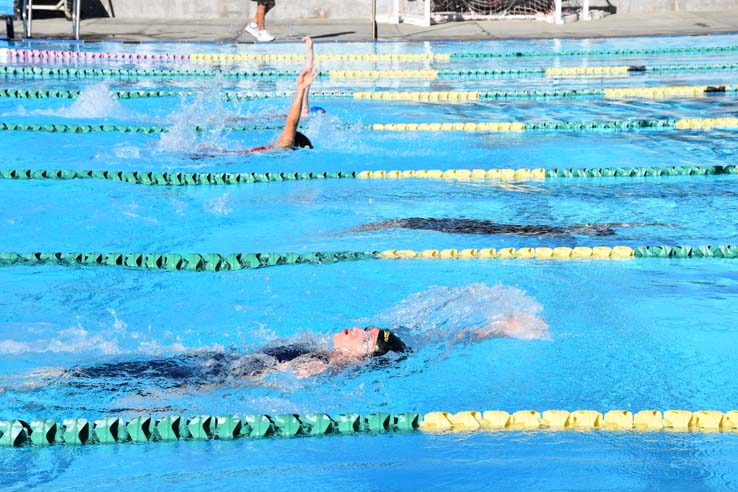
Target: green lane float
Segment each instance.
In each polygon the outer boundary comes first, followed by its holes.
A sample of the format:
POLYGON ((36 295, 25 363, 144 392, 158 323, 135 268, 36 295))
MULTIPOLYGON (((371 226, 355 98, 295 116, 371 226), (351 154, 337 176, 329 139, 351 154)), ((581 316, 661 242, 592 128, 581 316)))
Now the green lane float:
POLYGON ((0 266, 33 266, 37 265, 123 267, 138 269, 201 272, 234 271, 288 265, 319 265, 362 260, 486 260, 490 259, 567 260, 602 260, 606 259, 621 260, 639 258, 660 258, 664 259, 709 258, 731 259, 738 258, 738 245, 701 246, 697 247, 660 245, 631 247, 617 246, 571 247, 546 247, 438 249, 413 250, 409 249, 393 249, 381 251, 336 251, 301 253, 233 253, 229 254, 209 253, 149 253, 137 252, 131 253, 109 252, 60 252, 0 253, 0 266))
MULTIPOLYGON (((382 70, 331 70, 318 72, 318 77, 334 79, 422 79, 426 80, 445 79, 543 76, 547 77, 610 76, 623 76, 634 73, 652 72, 657 73, 667 72, 672 73, 706 71, 738 71, 738 63, 725 63, 723 64, 636 66, 606 66, 519 68, 459 69, 438 70, 434 69, 382 70)), ((1 66, 0 76, 28 78, 155 78, 208 78, 221 77, 235 79, 269 79, 294 78, 299 72, 292 70, 222 70, 176 69, 96 68, 19 66, 1 66)))
POLYGON ((23 169, 19 170, 0 170, 0 179, 26 180, 33 179, 65 180, 82 179, 97 179, 145 185, 179 186, 198 185, 226 185, 301 180, 339 179, 356 178, 357 172, 269 172, 263 173, 251 172, 239 173, 217 172, 152 172, 130 171, 95 171, 87 170, 83 171, 67 170, 38 170, 23 169))
MULTIPOLYGON (((0 98, 27 99, 44 99, 48 98, 75 99, 79 97, 82 91, 78 90, 52 90, 16 89, 0 89, 0 98)), ((203 95, 203 92, 193 91, 169 91, 159 90, 151 91, 139 90, 127 91, 118 90, 109 92, 112 97, 118 99, 134 99, 180 97, 195 97, 203 95)), ((220 97, 226 101, 242 101, 292 97, 295 92, 281 91, 274 91, 270 92, 223 92, 220 97)), ((315 97, 338 98, 348 98, 353 97, 353 93, 349 91, 311 91, 310 95, 315 97)))
POLYGON ((511 181, 539 181, 558 178, 645 178, 652 177, 738 175, 738 165, 719 166, 721 165, 707 166, 635 167, 561 168, 546 169, 540 168, 514 168, 426 170, 379 170, 316 172, 268 172, 264 173, 250 172, 240 173, 218 172, 174 172, 90 170, 77 171, 73 170, 14 169, 0 170, 0 179, 19 180, 62 180, 95 179, 143 185, 176 186, 217 185, 227 185, 306 180, 343 179, 441 179, 464 180, 487 179, 511 181))
POLYGON ((329 251, 330 252, 296 253, 239 253, 225 254, 209 253, 205 254, 193 253, 162 253, 74 252, 69 253, 55 252, 48 253, 36 252, 22 254, 14 253, 0 253, 0 266, 23 265, 92 266, 103 266, 158 270, 204 272, 233 271, 284 265, 307 264, 316 265, 378 258, 376 252, 363 252, 329 251))
MULTIPOLYGON (((29 89, 9 89, 0 89, 0 98, 29 99, 44 99, 48 98, 75 99, 79 97, 82 91, 78 90, 51 90, 29 89)), ((113 98, 122 99, 156 98, 171 97, 198 96, 200 93, 193 91, 165 91, 163 90, 149 91, 138 90, 140 91, 110 91, 113 98)))
POLYGON ((399 414, 375 413, 364 415, 345 413, 333 417, 320 413, 310 413, 305 415, 285 414, 273 416, 263 415, 246 415, 242 418, 236 415, 216 416, 201 415, 187 418, 177 415, 155 418, 149 415, 135 417, 127 422, 119 417, 107 417, 92 421, 82 418, 70 418, 57 422, 52 419, 34 420, 29 423, 23 420, 0 421, 0 446, 15 447, 27 445, 41 447, 57 444, 75 445, 125 443, 141 443, 161 441, 197 440, 284 437, 319 436, 334 434, 376 433, 413 431, 419 428, 420 415, 416 413, 403 413, 399 414))
POLYGON ((310 437, 367 433, 377 434, 420 431, 431 433, 447 432, 556 431, 724 432, 729 433, 738 432, 738 411, 696 410, 643 410, 633 413, 628 410, 611 410, 604 413, 593 410, 548 410, 541 412, 534 410, 522 410, 511 413, 499 410, 486 411, 432 412, 423 415, 411 412, 393 414, 380 412, 371 414, 343 413, 332 417, 323 413, 265 415, 201 415, 188 418, 178 415, 156 417, 149 415, 136 416, 127 422, 119 417, 105 417, 93 421, 83 418, 68 418, 58 422, 52 419, 26 421, 22 420, 0 421, 0 445, 5 447, 134 443, 219 440, 310 437))
MULTIPOLYGON (((0 122, 0 131, 34 132, 57 133, 85 134, 88 133, 111 133, 158 134, 167 132, 169 128, 158 125, 117 125, 111 124, 101 125, 46 123, 48 124, 0 122)), ((223 126, 222 131, 238 132, 249 131, 273 131, 282 129, 282 125, 242 125, 238 126, 223 126)), ((200 132, 212 130, 212 128, 196 126, 195 131, 200 132)))
MULTIPOLYGON (((82 68, 60 67, 16 66, 2 66, 0 70, 0 76, 14 77, 47 78, 92 78, 107 77, 130 78, 207 78, 222 77, 239 79, 244 78, 270 79, 281 78, 295 78, 299 72, 295 71, 285 71, 233 70, 229 71, 215 70, 180 69, 138 69, 116 68, 82 68)), ((318 76, 327 77, 329 72, 321 72, 318 76)))

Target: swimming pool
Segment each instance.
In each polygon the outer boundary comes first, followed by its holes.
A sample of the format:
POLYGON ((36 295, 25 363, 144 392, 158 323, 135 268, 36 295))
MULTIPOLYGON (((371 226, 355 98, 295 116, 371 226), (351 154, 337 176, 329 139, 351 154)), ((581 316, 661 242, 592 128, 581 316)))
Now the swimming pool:
MULTIPOLYGON (((717 258, 632 258, 601 260, 471 259, 441 260, 368 260, 214 272, 163 271, 111 266, 6 265, 0 268, 0 420, 155 416, 399 412, 486 410, 731 410, 737 408, 735 301, 738 285, 736 260, 717 258), (407 358, 300 380, 288 372, 269 375, 259 384, 234 379, 175 387, 146 377, 73 384, 57 371, 91 363, 139 360, 203 351, 247 353, 265 345, 294 340, 327 344, 329 334, 349 326, 371 324, 396 328, 414 349, 407 358), (456 334, 501 315, 538 312, 549 324, 548 336, 530 340, 503 338, 453 345, 456 334)), ((735 129, 669 129, 497 131, 380 131, 374 123, 603 121, 729 118, 737 116, 736 96, 730 92, 666 98, 538 97, 448 103, 353 99, 343 93, 364 90, 475 92, 720 85, 732 82, 731 70, 684 70, 575 77, 502 76, 319 78, 312 89, 330 93, 310 98, 329 112, 302 122, 315 150, 193 159, 193 152, 212 153, 264 145, 276 131, 220 131, 227 125, 281 126, 295 77, 114 76, 44 73, 4 76, 3 86, 27 90, 82 91, 78 99, 0 97, 0 123, 168 127, 166 133, 2 131, 7 168, 217 173, 448 169, 724 166, 735 163, 735 129), (110 91, 193 91, 195 95, 115 100, 110 91), (219 97, 225 92, 264 96, 233 102, 219 97)), ((469 179, 319 179, 226 185, 148 186, 102 180, 0 179, 1 252, 233 253, 566 247, 737 244, 735 175, 521 180, 469 179), (572 225, 615 222, 615 235, 493 236, 404 229, 352 232, 363 224, 408 217, 469 218, 508 224, 572 225)), ((146 444, 2 448, 3 489, 124 488, 128 490, 222 488, 360 490, 594 490, 734 490, 738 433, 505 431, 497 432, 356 434, 352 436, 192 441, 146 444)), ((432 61, 319 61, 322 70, 486 70, 580 66, 732 65, 736 53, 709 51, 709 47, 738 45, 738 36, 442 43, 316 44, 317 54, 551 53, 550 55, 432 61), (565 50, 625 50, 643 48, 704 47, 703 53, 555 55, 565 50)), ((302 45, 70 44, 35 41, 7 48, 150 53, 301 53, 302 45)), ((213 63, 47 60, 33 63, 10 61, 4 66, 214 70, 213 63)), ((273 61, 243 70, 296 70, 301 63, 273 61)))

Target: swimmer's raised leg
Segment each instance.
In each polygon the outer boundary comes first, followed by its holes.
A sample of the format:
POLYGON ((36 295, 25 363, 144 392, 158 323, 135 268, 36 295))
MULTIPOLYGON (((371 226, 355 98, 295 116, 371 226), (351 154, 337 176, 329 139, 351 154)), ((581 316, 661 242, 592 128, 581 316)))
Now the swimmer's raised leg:
POLYGON ((595 236, 607 236, 616 234, 616 228, 652 227, 656 226, 669 227, 674 227, 674 224, 656 223, 596 223, 592 224, 586 224, 571 226, 566 228, 570 234, 588 235, 595 236))
MULTIPOLYGON (((312 72, 314 69, 314 59, 313 40, 308 36, 303 37, 306 47, 306 62, 304 67, 304 71, 312 72)), ((304 96, 302 101, 302 105, 301 116, 304 118, 308 118, 310 114, 309 96, 310 86, 308 85, 304 96)))

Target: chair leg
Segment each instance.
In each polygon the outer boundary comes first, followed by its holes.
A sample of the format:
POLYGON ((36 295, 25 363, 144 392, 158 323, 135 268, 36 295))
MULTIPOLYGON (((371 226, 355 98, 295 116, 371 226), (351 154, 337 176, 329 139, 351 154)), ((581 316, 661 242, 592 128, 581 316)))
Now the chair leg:
POLYGON ((71 10, 69 7, 69 1, 67 0, 60 0, 58 4, 59 7, 61 7, 66 19, 71 21, 72 19, 73 21, 73 6, 71 10))

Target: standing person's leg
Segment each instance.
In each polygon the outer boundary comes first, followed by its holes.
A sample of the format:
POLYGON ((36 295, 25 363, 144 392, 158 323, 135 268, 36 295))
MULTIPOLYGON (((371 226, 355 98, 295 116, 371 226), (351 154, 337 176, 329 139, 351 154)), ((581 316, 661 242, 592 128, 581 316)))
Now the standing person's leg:
POLYGON ((265 16, 275 5, 275 0, 253 0, 257 2, 257 9, 253 21, 246 26, 245 31, 255 37, 257 41, 264 42, 274 41, 274 36, 266 29, 265 22, 265 16))

